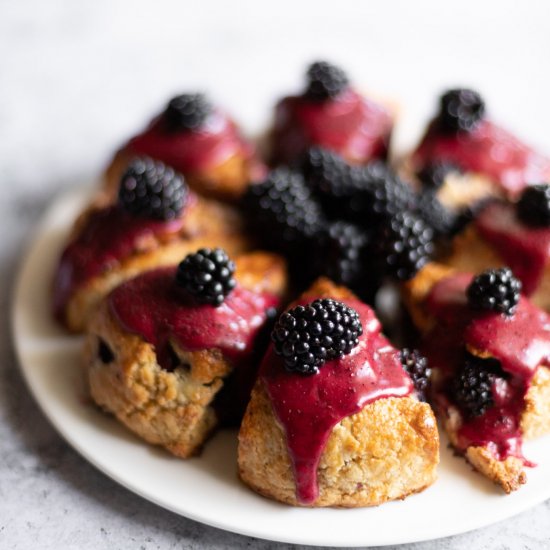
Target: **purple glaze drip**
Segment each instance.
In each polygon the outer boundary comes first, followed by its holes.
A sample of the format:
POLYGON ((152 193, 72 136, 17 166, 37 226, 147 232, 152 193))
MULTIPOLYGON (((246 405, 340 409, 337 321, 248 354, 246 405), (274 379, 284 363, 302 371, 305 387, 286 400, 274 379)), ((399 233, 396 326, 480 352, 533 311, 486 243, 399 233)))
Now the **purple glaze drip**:
POLYGON ((291 163, 297 161, 310 146, 317 145, 335 151, 350 161, 362 164, 374 159, 386 157, 393 122, 389 113, 381 106, 365 98, 350 88, 331 100, 323 101, 312 101, 302 96, 285 98, 276 106, 274 136, 274 155, 278 162, 291 163))
MULTIPOLYGON (((333 427, 346 417, 357 413, 369 403, 381 398, 407 396, 413 392, 412 382, 399 362, 399 353, 381 333, 381 327, 372 309, 356 300, 341 300, 360 314, 364 331, 359 344, 350 354, 340 359, 327 362, 320 369, 319 375, 304 376, 286 371, 281 360, 271 346, 260 367, 260 376, 265 385, 276 415, 284 429, 295 478, 297 499, 304 504, 311 504, 318 498, 317 469, 321 456, 333 427)), ((312 300, 300 302, 304 305, 312 300)))
POLYGON ((269 293, 256 293, 238 286, 234 289, 219 307, 191 303, 182 294, 175 281, 176 267, 169 267, 147 272, 117 287, 109 296, 109 305, 113 314, 127 331, 142 336, 144 340, 154 345, 159 364, 170 371, 169 343, 172 338, 186 351, 196 351, 217 348, 237 366, 252 353, 255 338, 267 319, 267 309, 279 306, 279 298, 269 293))
POLYGON ((508 132, 488 120, 484 120, 471 132, 443 134, 437 130, 437 124, 433 121, 413 157, 413 163, 419 167, 437 161, 446 161, 454 163, 466 171, 481 173, 500 185, 507 195, 516 197, 527 184, 546 182, 550 177, 550 159, 536 152, 508 132))
POLYGON ((54 314, 62 323, 67 302, 78 288, 93 278, 116 266, 122 260, 138 250, 149 247, 148 242, 153 238, 173 238, 182 228, 186 211, 195 201, 194 197, 190 196, 182 214, 176 219, 168 221, 150 220, 130 215, 117 205, 94 211, 88 217, 76 235, 63 251, 54 279, 53 304, 54 314))
POLYGON ((495 203, 487 206, 480 214, 475 223, 476 229, 485 241, 491 245, 513 271, 516 276, 520 278, 523 284, 523 292, 527 295, 533 294, 539 286, 550 258, 550 228, 539 228, 527 226, 517 218, 515 205, 500 203, 495 203))
POLYGON ((146 155, 159 160, 185 174, 202 171, 217 166, 238 153, 250 159, 254 153, 254 148, 240 134, 234 122, 225 115, 219 111, 215 111, 207 120, 204 126, 195 131, 185 130, 178 132, 165 132, 162 117, 156 118, 145 131, 129 141, 128 148, 135 154, 146 155))

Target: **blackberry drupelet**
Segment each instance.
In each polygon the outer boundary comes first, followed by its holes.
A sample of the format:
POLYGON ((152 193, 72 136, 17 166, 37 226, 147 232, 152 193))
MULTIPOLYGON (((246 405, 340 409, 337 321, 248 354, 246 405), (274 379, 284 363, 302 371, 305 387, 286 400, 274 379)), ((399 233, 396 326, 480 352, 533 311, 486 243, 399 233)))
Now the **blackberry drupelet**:
POLYGON ((213 110, 213 107, 205 95, 197 93, 193 94, 183 94, 175 97, 169 102, 167 107, 162 116, 165 128, 170 132, 175 132, 183 130, 195 130, 204 124, 204 123, 213 110))
POLYGON ((427 190, 419 194, 416 205, 416 211, 423 220, 433 229, 436 236, 444 236, 452 234, 457 224, 457 215, 445 207, 439 200, 435 192, 427 190))
POLYGON ((363 331, 359 314, 353 309, 341 302, 326 298, 316 300, 305 306, 297 306, 282 314, 279 318, 272 332, 272 339, 276 353, 283 358, 285 368, 290 372, 296 372, 304 375, 317 374, 321 365, 327 361, 339 358, 348 353, 359 343, 358 339, 363 331))
POLYGON ((517 214, 520 220, 526 224, 536 227, 546 227, 550 226, 550 184, 538 184, 527 187, 523 192, 517 204, 517 214))
POLYGON ((485 105, 483 100, 477 92, 469 89, 454 89, 448 91, 440 97, 440 112, 438 118, 438 123, 439 129, 445 132, 455 132, 460 131, 469 132, 475 129, 475 128, 483 118, 485 113, 485 105))
POLYGON ((492 387, 493 383, 497 377, 505 377, 498 361, 494 359, 484 359, 467 354, 463 365, 457 372, 451 382, 451 395, 456 403, 467 416, 482 416, 494 403, 492 392, 492 387))
POLYGON ((221 305, 226 297, 236 287, 236 282, 233 277, 235 270, 235 265, 224 250, 219 248, 214 249, 204 248, 188 256, 179 264, 176 274, 176 283, 198 302, 212 305, 217 307, 221 305))
POLYGON ((439 189, 443 184, 447 175, 454 172, 459 174, 462 170, 455 164, 443 161, 439 161, 427 165, 420 170, 417 174, 417 176, 424 188, 432 190, 433 189, 439 189))
POLYGON ((403 211, 389 218, 377 233, 377 239, 374 244, 375 250, 382 273, 405 281, 410 278, 427 263, 434 249, 433 244, 433 230, 417 215, 409 211, 403 211))
POLYGON ((297 250, 301 250, 308 240, 319 232, 323 226, 324 220, 320 205, 312 196, 301 175, 286 168, 279 168, 272 171, 263 182, 249 186, 244 196, 242 205, 252 231, 260 237, 267 246, 283 252, 291 253, 297 250))
POLYGON ((168 221, 179 216, 185 204, 188 194, 188 189, 183 176, 164 164, 146 157, 138 157, 131 161, 121 178, 118 199, 119 203, 126 211, 135 216, 151 219, 168 221))
POLYGON ((330 223, 319 235, 315 248, 315 270, 317 275, 325 275, 337 283, 349 286, 355 290, 356 285, 361 277, 363 254, 369 241, 366 233, 354 225, 341 220, 330 223))
POLYGON ((514 314, 519 302, 522 285, 521 281, 514 276, 510 268, 504 266, 503 268, 491 269, 485 271, 475 277, 466 290, 469 305, 473 308, 497 312, 510 316, 514 314))
POLYGON ((349 81, 347 76, 343 70, 336 66, 324 61, 314 62, 308 69, 307 74, 308 83, 305 95, 308 99, 316 101, 323 101, 337 96, 349 86, 349 81))
POLYGON ((431 373, 431 369, 429 368, 427 359, 421 355, 419 351, 415 349, 403 348, 400 353, 400 360, 404 369, 410 376, 418 396, 422 401, 426 401, 426 391, 429 385, 431 373))

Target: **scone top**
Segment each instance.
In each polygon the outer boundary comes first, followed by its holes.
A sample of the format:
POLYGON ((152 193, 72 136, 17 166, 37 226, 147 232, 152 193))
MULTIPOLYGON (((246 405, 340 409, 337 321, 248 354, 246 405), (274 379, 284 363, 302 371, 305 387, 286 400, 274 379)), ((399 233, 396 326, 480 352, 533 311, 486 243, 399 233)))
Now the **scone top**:
POLYGON ((286 97, 277 104, 275 115, 275 124, 272 137, 272 155, 275 163, 296 164, 309 146, 318 145, 337 152, 352 162, 363 164, 374 158, 386 158, 393 121, 391 116, 386 109, 355 91, 350 84, 347 76, 342 69, 324 61, 311 64, 306 74, 306 86, 302 95, 286 97))
POLYGON ((442 163, 449 164, 466 172, 480 175, 487 179, 494 187, 492 194, 516 198, 525 186, 547 180, 550 176, 550 159, 537 152, 487 117, 484 101, 476 91, 468 89, 452 89, 442 95, 440 99, 439 111, 430 123, 424 136, 411 158, 413 170, 421 174, 434 165, 442 163))
POLYGON ((250 157, 254 152, 253 146, 242 137, 236 125, 228 115, 212 104, 204 94, 192 93, 177 96, 171 99, 162 113, 155 117, 146 129, 128 142, 126 148, 131 154, 146 155, 164 162, 186 175, 207 171, 219 166, 235 155, 250 157))
POLYGON ((135 157, 128 165, 121 178, 117 203, 104 206, 93 206, 83 214, 76 225, 74 234, 62 254, 54 280, 54 313, 63 323, 66 305, 77 289, 94 278, 107 272, 137 252, 144 252, 158 246, 158 242, 176 238, 183 226, 187 209, 193 206, 197 198, 189 190, 182 175, 160 162, 144 157, 135 157))
POLYGON ((455 447, 464 452, 470 447, 487 447, 498 461, 511 456, 524 460, 521 449, 522 438, 521 417, 524 410, 524 399, 538 366, 550 364, 550 317, 520 294, 521 283, 508 268, 488 270, 475 277, 469 274, 453 273, 435 281, 425 298, 423 307, 432 319, 432 328, 425 334, 423 347, 432 368, 437 370, 436 402, 448 415, 451 409, 460 422, 456 428, 455 447))
POLYGON ((325 279, 320 279, 294 306, 281 316, 274 330, 272 344, 262 362, 260 369, 260 378, 268 393, 276 416, 286 432, 287 445, 294 471, 298 499, 303 503, 312 503, 317 497, 317 467, 326 442, 334 426, 347 417, 360 411, 368 404, 378 399, 407 396, 414 392, 413 382, 403 367, 402 356, 381 333, 381 326, 372 309, 342 287, 338 287, 325 279))

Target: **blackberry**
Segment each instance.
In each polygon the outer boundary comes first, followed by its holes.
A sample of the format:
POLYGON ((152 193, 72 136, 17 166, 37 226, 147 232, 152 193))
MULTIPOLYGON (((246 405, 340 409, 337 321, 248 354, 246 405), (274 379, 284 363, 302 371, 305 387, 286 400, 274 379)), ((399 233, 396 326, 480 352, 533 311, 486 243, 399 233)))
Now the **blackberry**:
POLYGON ((494 359, 484 359, 467 354, 463 365, 457 372, 451 381, 451 395, 454 399, 456 403, 467 416, 482 416, 494 403, 492 392, 492 387, 493 383, 497 377, 505 377, 498 361, 494 359))
POLYGON ((343 70, 336 66, 324 61, 320 61, 312 64, 307 71, 307 80, 308 82, 305 96, 310 99, 316 101, 323 101, 337 96, 349 86, 349 81, 347 76, 343 70))
POLYGON ((409 279, 428 262, 433 250, 433 230, 417 215, 410 211, 403 211, 389 218, 377 233, 377 242, 375 242, 375 250, 382 273, 404 280, 409 279))
POLYGON ((252 230, 261 237, 267 246, 283 252, 292 252, 303 247, 311 237, 319 232, 324 223, 320 205, 312 196, 301 175, 286 168, 279 168, 272 171, 263 182, 249 186, 243 200, 242 205, 252 230))
POLYGON ((297 306, 282 314, 279 318, 272 332, 272 339, 276 353, 283 358, 285 367, 288 371, 303 374, 318 374, 320 365, 329 360, 339 358, 348 353, 359 343, 358 339, 363 331, 359 314, 353 309, 341 302, 326 298, 316 300, 305 306, 297 306))
POLYGON ((452 233, 457 224, 457 215, 453 212, 445 207, 439 200, 436 193, 432 191, 425 191, 419 195, 416 205, 416 211, 420 216, 434 231, 435 235, 440 236, 445 236, 452 233))
POLYGON ((419 350, 413 349, 405 348, 400 351, 400 360, 403 366, 404 370, 408 373, 411 378, 416 391, 420 399, 425 401, 426 397, 426 391, 430 382, 431 370, 428 366, 428 362, 426 358, 420 354, 419 350))
POLYGON ((151 219, 168 221, 179 216, 185 204, 188 194, 188 188, 184 180, 183 176, 161 162, 145 157, 138 157, 131 161, 121 178, 118 199, 119 203, 126 211, 135 216, 151 219))
POLYGON ((236 282, 233 277, 235 270, 235 265, 224 250, 219 248, 212 249, 208 248, 203 248, 194 253, 189 255, 179 264, 176 274, 176 283, 198 302, 215 306, 220 306, 228 294, 235 288, 236 282))
POLYGON ((325 275, 337 283, 353 287, 358 283, 362 273, 362 259, 368 240, 367 234, 354 225, 343 221, 336 221, 329 224, 320 234, 315 246, 316 266, 316 275, 325 275))
POLYGON ((486 270, 474 278, 466 290, 469 305, 473 308, 498 312, 510 316, 514 314, 520 299, 520 294, 522 286, 521 281, 516 278, 509 267, 486 270))
POLYGON ((448 174, 453 172, 460 173, 461 169, 454 163, 444 161, 440 161, 429 164, 424 167, 417 173, 417 177, 426 189, 437 189, 442 186, 448 174))
POLYGON ((527 187, 523 192, 517 204, 517 214, 521 221, 528 225, 536 227, 546 227, 550 226, 550 184, 538 184, 527 187))
POLYGON ((475 91, 468 89, 454 89, 448 91, 440 97, 440 112, 438 117, 439 129, 445 132, 453 132, 462 131, 469 132, 475 129, 475 128, 483 118, 485 113, 485 105, 480 95, 475 91))
POLYGON ((204 124, 204 123, 213 110, 213 106, 203 94, 196 93, 194 94, 184 94, 177 96, 170 100, 167 107, 162 116, 166 130, 170 132, 175 132, 183 130, 195 130, 204 124))

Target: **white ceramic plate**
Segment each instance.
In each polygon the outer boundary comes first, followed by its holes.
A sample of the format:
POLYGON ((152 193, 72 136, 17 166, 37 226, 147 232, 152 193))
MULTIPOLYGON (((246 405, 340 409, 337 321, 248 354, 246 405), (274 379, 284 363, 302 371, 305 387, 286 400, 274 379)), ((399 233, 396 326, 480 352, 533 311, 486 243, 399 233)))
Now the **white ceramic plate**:
POLYGON ((550 497, 550 438, 543 438, 525 445, 526 456, 540 465, 528 472, 529 483, 514 494, 505 497, 497 488, 470 469, 463 460, 453 456, 443 440, 438 481, 428 490, 405 500, 367 509, 299 509, 279 504, 258 496, 239 482, 236 473, 236 432, 222 432, 208 443, 202 456, 185 461, 177 459, 140 441, 109 417, 102 414, 85 400, 80 365, 81 338, 68 336, 52 322, 49 307, 52 272, 70 225, 86 201, 88 192, 77 190, 55 202, 42 220, 19 275, 13 311, 13 330, 22 371, 34 396, 51 422, 74 448, 103 472, 132 491, 163 507, 195 520, 234 532, 271 540, 302 544, 333 546, 369 546, 405 543, 452 535, 487 525, 518 513, 550 497))

